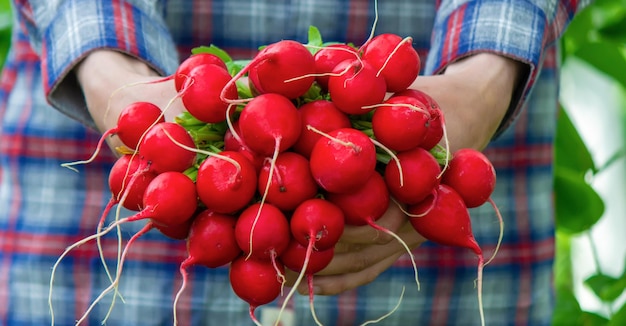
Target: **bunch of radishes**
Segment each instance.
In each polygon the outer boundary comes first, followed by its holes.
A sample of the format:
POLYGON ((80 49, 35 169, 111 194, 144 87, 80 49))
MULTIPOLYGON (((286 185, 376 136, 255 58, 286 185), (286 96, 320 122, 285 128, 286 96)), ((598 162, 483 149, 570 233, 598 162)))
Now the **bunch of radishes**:
POLYGON ((420 59, 409 38, 387 33, 375 36, 359 47, 347 44, 324 44, 313 27, 307 45, 286 39, 266 46, 251 60, 244 63, 234 61, 216 47, 200 48, 180 65, 173 77, 179 98, 188 112, 169 123, 163 120, 163 109, 145 101, 126 107, 116 127, 104 135, 116 134, 126 147, 110 174, 111 201, 104 213, 97 233, 85 240, 96 238, 125 222, 148 219, 148 224, 132 238, 121 255, 116 276, 104 294, 116 288, 127 249, 137 237, 153 228, 174 239, 187 240, 188 256, 179 266, 184 283, 174 301, 174 317, 176 321, 176 303, 185 286, 188 266, 201 265, 211 269, 230 264, 230 279, 233 291, 250 305, 250 316, 257 324, 254 309, 275 300, 281 293, 286 268, 299 273, 298 282, 306 275, 310 286, 314 275, 330 262, 345 225, 359 226, 368 225, 393 235, 391 231, 375 224, 391 204, 401 206, 410 222, 421 235, 437 243, 471 248, 479 257, 479 275, 483 265, 482 251, 472 236, 468 209, 488 202, 495 185, 495 172, 489 160, 478 151, 466 148, 450 154, 447 150, 443 114, 434 100, 421 91, 408 89, 420 71, 420 59), (104 218, 115 204, 137 211, 135 215, 119 220, 102 230, 104 218))

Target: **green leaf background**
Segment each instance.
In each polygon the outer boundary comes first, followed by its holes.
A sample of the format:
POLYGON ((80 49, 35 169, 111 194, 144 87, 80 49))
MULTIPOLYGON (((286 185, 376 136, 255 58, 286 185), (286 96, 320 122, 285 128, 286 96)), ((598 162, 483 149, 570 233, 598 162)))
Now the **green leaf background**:
MULTIPOLYGON (((555 149, 555 177, 554 182, 557 234, 557 251, 555 265, 555 285, 557 296, 553 325, 626 325, 626 304, 617 300, 624 295, 626 284, 626 265, 621 275, 607 275, 602 269, 591 231, 605 216, 607 204, 594 188, 592 180, 606 171, 611 165, 620 164, 624 172, 624 148, 619 148, 607 161, 600 161, 593 155, 570 118, 569 104, 578 100, 585 102, 586 98, 576 99, 576 91, 565 94, 568 98, 562 99, 562 107, 558 122, 555 149), (574 239, 582 237, 590 242, 595 273, 583 280, 583 287, 587 288, 606 309, 602 312, 588 311, 580 304, 581 296, 575 289, 581 287, 573 277, 575 256, 572 245, 574 239)), ((576 16, 568 28, 562 40, 564 70, 568 62, 587 65, 594 74, 611 80, 618 93, 626 94, 626 0, 597 0, 576 16)), ((613 112, 613 118, 621 122, 622 130, 618 137, 626 140, 626 96, 621 96, 622 100, 614 103, 608 100, 597 104, 604 112, 597 113, 613 112)), ((597 94, 608 94, 610 90, 591 83, 583 83, 597 94)), ((614 191, 621 193, 622 202, 625 180, 615 180, 614 191)), ((586 78, 575 74, 568 74, 569 78, 586 78)), ((607 149, 615 140, 606 139, 607 149)), ((605 126, 593 126, 599 131, 605 126)), ((624 234, 626 230, 612 230, 624 234)), ((573 81, 565 78, 564 83, 573 81)))

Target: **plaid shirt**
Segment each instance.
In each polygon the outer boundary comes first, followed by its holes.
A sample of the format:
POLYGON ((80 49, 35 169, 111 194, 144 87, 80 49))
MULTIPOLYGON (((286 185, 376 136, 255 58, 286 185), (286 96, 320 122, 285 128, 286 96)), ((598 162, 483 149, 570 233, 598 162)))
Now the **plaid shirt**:
MULTIPOLYGON (((360 44, 368 37, 374 16, 373 1, 352 0, 250 1, 231 0, 127 1, 66 0, 30 1, 14 0, 16 25, 13 44, 0 84, 0 325, 49 325, 48 295, 51 266, 69 244, 94 233, 98 218, 110 197, 106 177, 115 157, 103 152, 93 163, 79 167, 79 174, 60 167, 61 163, 89 158, 100 136, 87 126, 92 125, 71 69, 89 51, 101 47, 116 48, 143 59, 165 75, 174 72, 180 58, 196 45, 216 44, 237 57, 250 57, 258 46, 286 38, 304 42, 309 25, 318 25, 325 40, 348 41, 360 44)), ((390 32, 413 37, 417 48, 425 61, 424 74, 434 74, 462 56, 484 51, 506 55, 529 64, 530 75, 499 136, 485 151, 497 169, 498 181, 493 197, 506 220, 504 241, 496 259, 484 270, 484 305, 488 325, 549 325, 554 298, 551 288, 554 239, 552 188, 553 147, 558 91, 557 52, 552 45, 582 4, 571 1, 425 1, 381 0, 377 32, 390 32)), ((370 284, 336 296, 316 296, 315 307, 320 320, 327 325, 351 325, 377 318, 394 308, 403 286, 408 287, 401 305, 383 324, 475 325, 479 323, 475 281, 477 260, 470 251, 426 243, 415 251, 422 289, 414 289, 412 266, 405 256, 370 284)), ((119 286, 126 303, 118 301, 108 321, 109 325, 171 325, 173 297, 182 283, 177 268, 186 255, 184 242, 167 239, 153 230, 133 244, 119 286)), ((240 325, 251 324, 245 303, 233 294, 229 284, 227 269, 190 268, 190 281, 177 307, 180 325, 240 325)), ((73 250, 59 265, 54 283, 53 303, 57 325, 72 325, 110 282, 103 269, 94 243, 89 243, 73 250)), ((499 232, 494 212, 487 205, 471 210, 475 235, 487 256, 493 251, 499 232)), ((307 297, 299 296, 288 306, 295 311, 296 325, 313 325, 307 297)), ((85 325, 99 325, 107 310, 111 294, 93 310, 85 325)), ((113 234, 102 240, 111 269, 115 263, 117 240, 113 234)), ((125 239, 141 228, 144 223, 129 223, 122 228, 125 239)), ((267 307, 281 305, 280 299, 267 307)))

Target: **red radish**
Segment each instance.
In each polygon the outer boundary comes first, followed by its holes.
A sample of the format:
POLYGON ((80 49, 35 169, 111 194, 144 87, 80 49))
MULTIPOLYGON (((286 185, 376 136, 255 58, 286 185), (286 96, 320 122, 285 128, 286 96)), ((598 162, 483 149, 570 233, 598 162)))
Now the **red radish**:
POLYGON ((429 127, 425 137, 420 146, 421 147, 427 150, 433 149, 436 145, 440 143, 444 136, 444 119, 443 112, 439 109, 433 109, 430 114, 429 127))
POLYGON ((500 235, 494 252, 485 265, 489 263, 495 256, 498 251, 502 240, 504 229, 504 224, 503 219, 497 206, 491 197, 496 185, 496 173, 492 164, 486 156, 481 152, 475 149, 468 148, 458 149, 455 153, 443 175, 441 183, 449 186, 459 194, 468 208, 478 207, 488 201, 496 213, 500 226, 500 235))
POLYGON ((297 109, 293 103, 287 98, 281 95, 272 93, 260 95, 251 100, 243 109, 239 118, 239 126, 243 142, 254 151, 263 155, 271 155, 285 150, 292 146, 297 140, 301 131, 301 124, 297 109))
POLYGON ((181 264, 179 270, 182 276, 183 281, 174 301, 173 307, 174 321, 175 326, 177 323, 177 314, 176 309, 178 301, 186 286, 188 278, 187 268, 194 265, 200 265, 209 268, 216 268, 228 264, 239 256, 241 251, 237 245, 235 238, 235 227, 236 219, 234 216, 216 213, 207 210, 203 210, 194 218, 187 241, 187 248, 188 256, 181 264))
POLYGON ((322 89, 327 90, 328 88, 328 76, 341 61, 357 59, 360 56, 355 48, 346 44, 332 44, 322 48, 314 54, 316 73, 316 81, 322 89))
POLYGON ((427 133, 430 116, 425 105, 416 99, 408 96, 394 96, 387 100, 375 110, 372 116, 372 129, 376 140, 391 150, 400 151, 410 150, 420 145, 423 141, 427 133))
MULTIPOLYGON (((308 245, 303 245, 294 239, 292 239, 285 251, 281 254, 280 259, 286 267, 296 272, 302 272, 307 255, 308 245)), ((334 256, 334 247, 324 250, 311 250, 306 268, 303 272, 308 276, 312 276, 316 273, 324 269, 330 262, 334 256)))
POLYGON ((160 108, 152 103, 146 102, 135 102, 127 106, 121 111, 117 121, 117 126, 104 132, 101 137, 92 156, 87 160, 73 162, 67 163, 63 163, 62 166, 75 170, 72 165, 84 164, 92 162, 98 154, 107 137, 112 135, 116 135, 121 139, 122 143, 133 150, 136 150, 140 141, 146 132, 154 125, 158 123, 164 122, 164 117, 160 108))
POLYGON ((284 267, 282 264, 274 265, 271 261, 267 260, 252 258, 246 259, 246 256, 240 256, 233 261, 230 266, 229 277, 231 286, 235 294, 250 305, 249 313, 251 318, 256 325, 261 325, 254 314, 257 307, 271 302, 277 298, 282 290, 283 284, 281 280, 281 275, 284 275, 284 267))
POLYGON ((414 89, 407 89, 396 93, 392 96, 410 96, 425 104, 429 111, 430 115, 429 126, 425 137, 420 146, 427 150, 429 150, 436 146, 443 138, 444 130, 444 120, 443 113, 435 100, 429 95, 422 91, 414 89))
POLYGON ((258 173, 263 165, 265 160, 265 156, 259 154, 251 150, 243 141, 240 137, 236 137, 235 134, 240 135, 239 121, 237 120, 232 122, 232 129, 227 129, 224 134, 224 151, 231 151, 238 152, 245 156, 252 163, 258 173))
POLYGON ((408 213, 411 215, 419 215, 420 217, 409 218, 410 222, 416 231, 425 238, 441 245, 454 246, 471 249, 478 257, 478 277, 477 282, 479 306, 480 310, 481 321, 484 326, 484 318, 482 304, 482 272, 484 264, 483 252, 473 236, 470 216, 467 208, 461 196, 453 189, 449 185, 441 184, 437 186, 436 191, 419 204, 408 206, 408 213))
POLYGON ((148 185, 156 176, 156 174, 148 170, 146 162, 142 160, 138 155, 127 154, 118 158, 111 169, 109 175, 108 183, 115 202, 123 204, 121 205, 130 210, 137 211, 141 210, 143 206, 143 195, 145 190, 148 185))
POLYGON ((329 192, 338 193, 350 192, 364 185, 370 176, 375 172, 376 162, 376 150, 374 145, 368 136, 361 131, 350 128, 342 128, 333 131, 318 140, 311 153, 310 162, 311 173, 318 184, 323 188, 329 192))
POLYGON ((228 214, 236 212, 240 210, 250 203, 255 193, 257 182, 257 174, 253 165, 244 155, 237 152, 229 151, 222 151, 219 156, 212 156, 208 157, 200 164, 196 181, 197 190, 200 201, 210 210, 215 212, 228 214))
POLYGON ((208 123, 219 123, 225 120, 229 103, 222 101, 220 95, 224 91, 226 96, 230 99, 237 98, 238 94, 236 84, 230 84, 226 87, 231 79, 229 72, 216 64, 204 64, 194 68, 188 73, 189 81, 186 85, 181 97, 184 106, 190 114, 199 120, 208 123))
POLYGON ((201 65, 214 64, 226 70, 228 69, 224 61, 217 56, 213 54, 207 53, 199 53, 197 54, 193 54, 183 61, 179 66, 174 74, 175 86, 177 92, 180 92, 188 79, 191 75, 191 70, 201 65))
POLYGON ((407 208, 409 213, 418 215, 423 214, 421 217, 410 218, 410 222, 419 234, 434 242, 445 245, 468 248, 474 251, 478 255, 482 254, 481 250, 473 236, 469 212, 463 200, 457 192, 449 186, 444 184, 437 185, 436 191, 421 202, 415 205, 411 205, 407 208))
POLYGON ((162 234, 167 237, 171 239, 178 240, 184 240, 188 237, 192 223, 194 219, 192 217, 183 223, 175 225, 166 225, 154 224, 155 229, 156 229, 162 234))
POLYGON ((422 91, 417 89, 407 88, 394 93, 391 97, 400 96, 408 96, 412 97, 416 99, 422 103, 428 108, 429 112, 433 112, 431 111, 440 109, 437 103, 431 96, 426 93, 422 91))
POLYGON ((273 166, 268 159, 259 173, 258 192, 262 194, 270 182, 266 198, 266 202, 270 203, 277 207, 283 211, 292 211, 301 203, 306 200, 315 196, 318 192, 318 186, 311 174, 309 167, 309 161, 302 155, 292 152, 283 152, 278 155, 275 162, 271 181, 270 178, 270 170, 273 166))
POLYGON ((306 200, 293 212, 290 223, 291 233, 293 237, 288 247, 281 255, 281 259, 287 267, 299 273, 298 277, 283 303, 282 311, 304 276, 306 274, 309 287, 309 298, 312 314, 318 324, 313 307, 312 276, 328 265, 334 254, 334 247, 344 230, 344 215, 341 209, 328 201, 318 198, 306 200))
POLYGON ((386 186, 385 181, 379 173, 375 172, 368 178, 363 186, 353 192, 345 193, 330 193, 326 195, 326 199, 337 206, 343 211, 346 225, 351 225, 358 226, 375 224, 374 222, 382 216, 388 208, 390 200, 390 195, 386 186))
POLYGON ((347 60, 338 64, 333 71, 333 75, 329 76, 328 89, 331 99, 338 109, 347 114, 361 115, 369 112, 373 108, 364 108, 380 103, 384 100, 386 93, 386 85, 383 77, 376 76, 377 70, 370 64, 360 60, 347 60))
POLYGON ((254 257, 261 259, 275 260, 279 256, 280 256, 287 246, 291 237, 288 221, 286 217, 277 207, 267 203, 264 204, 256 203, 249 206, 240 213, 236 223, 235 234, 237 243, 239 246, 248 257, 254 257))
POLYGON ((427 151, 420 146, 411 150, 397 153, 397 158, 400 164, 400 170, 397 164, 387 164, 384 173, 386 184, 392 196, 402 203, 407 204, 417 204, 426 198, 436 187, 439 182, 439 176, 441 169, 436 159, 427 151))
POLYGON ((210 268, 216 268, 228 264, 239 255, 241 251, 237 244, 235 236, 235 227, 237 220, 235 216, 217 213, 207 210, 203 210, 194 217, 187 240, 187 249, 190 256, 183 262, 181 267, 187 267, 193 265, 201 265, 210 268))
POLYGON ((342 128, 350 128, 351 124, 347 115, 337 109, 333 102, 328 100, 317 100, 303 104, 297 109, 300 117, 302 128, 301 134, 296 143, 292 146, 292 150, 301 154, 308 158, 315 144, 321 135, 308 129, 307 126, 311 126, 323 132, 328 132, 342 128))
POLYGON ((411 44, 412 38, 403 39, 399 36, 394 34, 387 33, 378 35, 373 38, 364 46, 363 50, 362 60, 371 64, 384 77, 388 92, 396 92, 408 88, 418 76, 421 65, 420 59, 418 54, 411 44))
MULTIPOLYGON (((143 209, 143 195, 148 185, 157 175, 148 170, 146 165, 138 155, 127 154, 118 158, 110 171, 108 181, 109 186, 112 196, 106 205, 100 217, 97 225, 96 232, 100 233, 109 214, 114 205, 118 204, 130 210, 137 211, 143 209)), ((114 281, 110 273, 106 263, 100 237, 96 238, 98 251, 106 273, 111 281, 114 281)))
POLYGON ((292 214, 290 222, 291 233, 295 240, 304 246, 308 245, 312 238, 314 241, 314 249, 323 251, 334 247, 343 233, 345 220, 343 211, 338 206, 327 200, 317 198, 313 198, 305 201, 298 206, 292 214))
POLYGON ((465 205, 469 208, 477 207, 482 205, 489 199, 495 188, 496 182, 496 173, 492 164, 486 156, 481 152, 477 150, 469 148, 464 148, 456 151, 449 163, 447 170, 445 171, 441 182, 450 186, 463 198, 465 205))
POLYGON ((248 66, 248 71, 249 81, 260 94, 274 93, 282 95, 290 99, 294 99, 306 93, 312 85, 315 79, 314 75, 315 71, 315 62, 312 54, 304 45, 296 41, 288 40, 283 40, 269 45, 259 52, 253 59, 248 66))
POLYGON ((184 223, 194 215, 197 207, 197 196, 196 187, 192 180, 183 173, 172 171, 168 171, 157 175, 150 183, 145 191, 143 199, 143 209, 136 214, 127 218, 128 222, 149 218, 156 224, 165 225, 179 225, 184 223))
POLYGON ((148 162, 150 170, 159 173, 170 171, 181 172, 192 166, 196 158, 196 153, 188 149, 196 147, 194 141, 185 128, 178 124, 171 122, 163 122, 155 125, 148 130, 139 147, 139 153, 142 158, 148 162))
POLYGON ((312 250, 312 244, 314 240, 310 241, 308 245, 303 245, 293 239, 287 248, 283 253, 280 258, 286 267, 294 271, 299 273, 298 277, 294 283, 292 288, 286 296, 280 311, 279 316, 285 308, 294 292, 306 274, 307 279, 310 309, 316 324, 321 325, 315 313, 314 306, 314 297, 313 282, 314 274, 325 268, 331 261, 334 256, 334 246, 328 249, 323 251, 312 250))
POLYGON ((358 190, 351 193, 339 194, 329 193, 326 199, 337 205, 344 213, 346 225, 351 225, 358 226, 367 225, 396 239, 404 248, 409 256, 414 268, 416 286, 420 286, 417 273, 417 269, 411 249, 408 246, 397 234, 390 230, 377 224, 376 221, 383 216, 389 206, 390 200, 390 196, 383 178, 378 172, 374 172, 363 187, 358 190))
POLYGON ((134 102, 123 109, 118 118, 117 127, 110 131, 115 133, 125 145, 132 149, 136 149, 144 133, 153 125, 164 121, 164 117, 160 108, 157 106, 149 102, 134 102))

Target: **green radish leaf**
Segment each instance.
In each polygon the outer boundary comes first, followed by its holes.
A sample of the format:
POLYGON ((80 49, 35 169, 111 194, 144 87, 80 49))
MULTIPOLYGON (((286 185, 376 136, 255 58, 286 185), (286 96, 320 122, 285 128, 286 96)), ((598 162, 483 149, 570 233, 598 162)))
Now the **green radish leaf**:
POLYGON ((242 98, 250 98, 254 97, 254 96, 250 87, 247 81, 247 79, 240 79, 236 81, 236 85, 239 97, 242 98))
POLYGON ((582 177, 590 170, 595 171, 595 166, 592 157, 585 144, 571 120, 566 110, 560 107, 557 123, 557 130, 555 142, 555 168, 557 171, 561 169, 567 169, 575 171, 582 177))
POLYGON ((598 298, 605 302, 611 302, 615 300, 623 293, 626 286, 626 278, 615 278, 607 275, 601 274, 595 274, 585 280, 584 282, 594 293, 598 298))
POLYGON ((232 61, 226 62, 227 69, 230 75, 234 76, 238 73, 243 69, 244 69, 246 65, 251 61, 249 60, 234 60, 232 61))
POLYGON ((209 45, 211 46, 200 46, 192 49, 192 54, 205 53, 207 53, 212 54, 217 56, 223 61, 226 63, 233 61, 229 54, 225 51, 218 47, 214 45, 209 45))
POLYGON ((582 232, 592 227, 600 218, 604 212, 604 203, 601 197, 597 193, 580 175, 579 171, 563 168, 557 168, 555 172, 554 186, 555 190, 556 220, 557 227, 562 231, 573 234, 582 232))
POLYGON ((310 26, 308 32, 308 41, 307 45, 311 46, 313 47, 309 47, 309 49, 313 55, 314 54, 319 50, 319 48, 323 46, 323 43, 321 34, 318 28, 314 26, 310 26), (315 47, 317 48, 312 48, 315 47))

